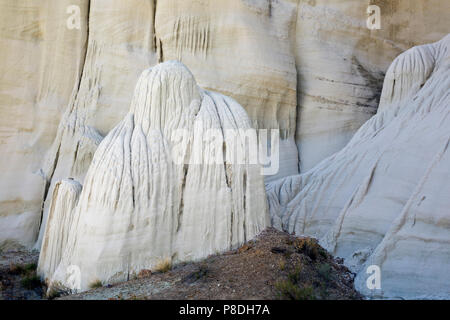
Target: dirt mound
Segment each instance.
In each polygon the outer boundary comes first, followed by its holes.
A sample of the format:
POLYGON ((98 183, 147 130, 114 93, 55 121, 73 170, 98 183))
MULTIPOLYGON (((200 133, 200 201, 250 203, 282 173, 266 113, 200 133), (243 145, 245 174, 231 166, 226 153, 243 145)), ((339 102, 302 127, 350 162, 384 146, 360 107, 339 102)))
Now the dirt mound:
POLYGON ((269 227, 254 240, 249 242, 240 248, 221 255, 211 256, 200 262, 183 264, 172 267, 166 264, 161 266, 160 271, 154 272, 143 270, 137 279, 113 285, 109 285, 76 295, 61 297, 65 299, 238 299, 360 299, 361 297, 353 288, 354 275, 344 266, 318 245, 315 239, 295 237, 269 227))

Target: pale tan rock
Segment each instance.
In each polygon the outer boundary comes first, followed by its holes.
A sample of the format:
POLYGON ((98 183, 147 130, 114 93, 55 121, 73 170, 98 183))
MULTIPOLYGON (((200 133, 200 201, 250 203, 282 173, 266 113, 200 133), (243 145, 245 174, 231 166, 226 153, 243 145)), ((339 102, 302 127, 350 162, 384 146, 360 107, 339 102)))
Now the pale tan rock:
POLYGON ((73 210, 77 204, 82 188, 82 187, 76 180, 66 179, 57 183, 53 192, 48 221, 46 224, 45 235, 40 252, 39 262, 37 272, 44 275, 53 273, 60 263, 66 245, 73 219, 74 214, 73 210))
POLYGON ((296 83, 295 59, 292 48, 296 15, 296 1, 260 1, 240 0, 218 1, 183 1, 169 0, 157 2, 155 26, 157 41, 161 47, 162 59, 167 60, 177 59, 185 63, 196 76, 200 85, 206 88, 222 92, 232 97, 245 107, 256 128, 280 128, 286 137, 295 133, 296 83))
POLYGON ((296 142, 299 150, 300 172, 306 172, 327 157, 340 150, 348 143, 360 126, 375 114, 377 109, 385 72, 396 56, 413 46, 437 41, 450 32, 450 23, 448 17, 450 10, 450 2, 437 0, 396 0, 390 1, 330 0, 299 1, 295 35, 295 48, 296 64, 298 73, 296 142), (378 5, 381 11, 381 29, 369 30, 367 26, 367 9, 369 5, 378 5))
POLYGON ((30 247, 35 241, 41 219, 42 203, 46 188, 45 173, 41 170, 46 153, 53 142, 59 123, 71 97, 76 94, 75 84, 79 81, 85 58, 87 30, 88 1, 78 1, 82 26, 79 30, 69 30, 66 26, 67 13, 66 8, 74 1, 64 0, 9 0, 0 2, 0 156, 0 247, 3 242, 30 247))
POLYGON ((179 59, 190 68, 201 86, 230 96, 246 109, 254 126, 261 128, 281 128, 280 145, 280 170, 277 175, 265 178, 267 182, 309 170, 321 161, 344 147, 361 125, 375 113, 385 72, 396 56, 412 46, 435 41, 449 32, 449 2, 440 0, 407 0, 385 1, 353 0, 192 0, 188 1, 120 0, 4 0, 0 6, 0 213, 0 247, 31 246, 38 239, 35 248, 40 249, 55 184, 63 179, 71 177, 83 183, 94 153, 102 139, 127 114, 134 86, 142 70, 168 59, 179 59), (381 9, 381 30, 368 30, 366 25, 368 5, 378 5, 381 9), (80 29, 67 28, 68 8, 74 4, 80 7, 80 29))
POLYGON ((43 211, 43 221, 38 240, 34 247, 40 249, 51 197, 55 183, 67 177, 72 177, 82 183, 95 151, 103 136, 111 130, 123 117, 126 113, 132 96, 134 86, 139 75, 145 68, 156 63, 156 55, 154 45, 154 8, 153 1, 122 1, 96 0, 90 2, 89 23, 89 36, 85 62, 82 75, 76 95, 71 100, 59 127, 56 137, 43 165, 43 170, 49 186, 43 211))

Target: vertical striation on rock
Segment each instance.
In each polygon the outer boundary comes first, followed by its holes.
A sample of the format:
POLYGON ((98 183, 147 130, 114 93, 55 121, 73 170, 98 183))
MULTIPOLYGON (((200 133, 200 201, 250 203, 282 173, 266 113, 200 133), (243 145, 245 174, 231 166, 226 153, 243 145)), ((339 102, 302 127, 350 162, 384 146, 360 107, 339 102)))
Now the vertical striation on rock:
MULTIPOLYGON (((164 0, 5 0, 0 3, 0 225, 0 249, 23 247, 41 249, 51 207, 72 201, 67 183, 61 180, 71 177, 83 185, 95 153, 104 138, 120 121, 123 135, 135 130, 136 118, 124 125, 136 82, 142 70, 168 60, 178 59, 190 69, 201 87, 225 94, 234 100, 200 89, 191 98, 201 101, 196 117, 205 118, 202 123, 196 120, 191 128, 191 147, 213 157, 219 154, 198 141, 201 130, 245 127, 250 124, 257 129, 281 129, 279 172, 265 179, 269 185, 274 224, 293 231, 324 237, 336 253, 354 252, 348 263, 359 269, 370 256, 377 261, 392 261, 390 278, 404 279, 395 294, 402 296, 406 291, 405 280, 417 271, 407 271, 403 277, 393 271, 401 254, 399 235, 410 238, 411 232, 404 228, 400 218, 396 233, 388 234, 387 226, 407 207, 402 215, 408 222, 419 210, 406 204, 416 186, 432 191, 436 184, 430 180, 446 174, 445 160, 432 165, 431 155, 446 160, 445 139, 440 136, 446 116, 430 118, 435 112, 434 104, 445 101, 444 84, 431 81, 444 69, 446 45, 427 45, 406 52, 387 69, 396 56, 413 46, 436 41, 448 33, 450 2, 439 0, 196 0, 186 1, 164 0), (378 5, 381 11, 381 30, 368 30, 366 23, 368 5, 378 5), (374 198, 374 185, 386 179, 390 187, 374 198), (229 115, 241 112, 236 102, 248 113, 248 123, 229 115), (419 100, 418 114, 400 122, 419 100), (69 27, 68 22, 75 12, 78 27, 69 27), (301 177, 287 177, 304 172, 301 177)), ((254 176, 245 173, 234 163, 213 163, 208 170, 226 178, 221 183, 195 164, 181 167, 155 166, 159 178, 176 179, 177 187, 154 185, 172 192, 168 200, 184 214, 173 220, 179 227, 171 246, 178 250, 174 258, 189 259, 223 246, 225 238, 232 246, 253 232, 254 226, 241 221, 241 213, 252 206, 254 176), (211 210, 197 208, 204 198, 214 198, 209 194, 222 196, 211 210), (212 247, 192 249, 188 239, 198 240, 205 235, 212 247), (226 235, 207 227, 224 223, 226 235), (222 183, 239 194, 221 192, 222 183), (231 220, 223 221, 223 211, 231 211, 231 220), (197 218, 206 222, 198 225, 197 218)), ((142 192, 133 185, 142 175, 129 177, 120 170, 116 175, 124 178, 122 189, 133 199, 142 192)), ((153 140, 151 146, 162 150, 171 145, 182 153, 180 140, 165 136, 153 140)), ((445 186, 426 196, 419 208, 431 213, 431 198, 442 208, 440 192, 445 186)), ((232 135, 225 130, 220 136, 226 144, 236 146, 232 135)), ((171 153, 157 152, 157 157, 169 162, 171 153)), ((130 157, 127 152, 123 142, 122 158, 130 157)), ((389 295, 393 295, 395 281, 391 281, 389 295)), ((253 209, 248 209, 247 219, 253 219, 253 209)), ((432 232, 442 239, 440 227, 432 232)), ((217 158, 231 152, 228 146, 217 158)), ((445 218, 439 218, 438 225, 445 225, 445 218)), ((133 133, 134 141, 144 141, 133 133)), ((132 172, 131 164, 122 167, 132 172)))
POLYGON ((345 0, 305 0, 298 2, 297 16, 294 45, 295 49, 296 67, 298 72, 296 141, 299 151, 300 172, 305 173, 326 158, 339 151, 350 141, 357 130, 376 113, 385 74, 387 69, 396 56, 414 46, 436 41, 448 34, 450 27, 448 16, 450 9, 450 2, 438 0, 345 0), (370 30, 367 26, 367 10, 369 5, 377 5, 380 9, 380 29, 370 30))
POLYGON ((55 184, 62 179, 72 177, 82 183, 95 151, 103 136, 120 121, 127 112, 127 107, 132 97, 134 85, 142 70, 156 63, 156 56, 153 39, 154 35, 154 1, 146 1, 134 0, 125 2, 118 0, 90 0, 89 5, 89 31, 84 65, 81 78, 62 118, 53 144, 47 153, 42 169, 47 183, 47 191, 43 209, 43 216, 38 239, 34 247, 38 250, 41 245, 51 197, 55 184))
POLYGON ((78 0, 80 26, 80 30, 70 30, 66 27, 67 7, 74 2, 70 0, 7 0, 0 2, 0 155, 0 247, 13 245, 31 247, 35 241, 40 226, 43 199, 46 187, 45 174, 41 169, 47 152, 50 148, 55 137, 59 123, 71 96, 76 91, 75 84, 79 82, 83 67, 86 48, 88 0, 78 0))
POLYGON ((295 143, 296 119, 296 91, 297 81, 293 41, 295 37, 296 1, 283 1, 261 0, 257 1, 239 0, 215 1, 211 0, 190 2, 184 1, 167 0, 158 2, 155 21, 155 33, 164 53, 164 60, 174 59, 182 61, 194 73, 199 84, 206 89, 218 91, 235 99, 245 108, 255 129, 279 129, 282 140, 280 144, 280 171, 266 180, 271 180, 298 173, 298 151, 295 143))
MULTIPOLYGON (((67 288, 71 290, 86 290, 91 282, 98 280, 107 283, 128 279, 142 270, 155 268, 161 261, 168 260, 173 263, 198 259, 233 248, 252 238, 269 225, 263 178, 258 164, 251 163, 245 154, 243 162, 236 162, 233 157, 227 156, 230 150, 241 148, 245 143, 245 136, 241 136, 242 130, 252 130, 251 123, 243 108, 232 99, 219 94, 200 89, 190 71, 182 63, 171 61, 156 66, 143 72, 136 86, 129 114, 103 139, 98 147, 84 181, 83 188, 69 230, 49 227, 43 237, 51 242, 61 237, 69 237, 58 268, 53 274, 52 268, 41 268, 41 275, 49 280, 51 286, 67 288), (80 269, 80 288, 71 286, 69 270, 72 265, 80 269)), ((54 252, 48 252, 43 243, 39 265, 47 265, 57 258, 54 252)), ((54 194, 56 203, 67 201, 54 194)), ((50 213, 57 216, 71 214, 55 212, 50 213)), ((54 209, 66 210, 59 206, 54 209)))
POLYGON ((41 274, 52 274, 58 266, 66 246, 72 223, 73 216, 73 210, 77 204, 82 188, 81 184, 74 180, 70 179, 64 179, 56 184, 53 193, 48 218, 48 222, 46 223, 45 234, 42 245, 40 259, 37 272, 41 274))
POLYGON ((0 246, 40 247, 53 189, 57 182, 68 177, 73 177, 82 183, 93 154, 101 140, 127 113, 134 85, 141 71, 160 62, 176 59, 187 65, 201 86, 230 96, 245 108, 254 127, 261 129, 280 129, 280 170, 269 181, 306 171, 344 146, 360 126, 375 113, 384 73, 395 56, 414 45, 436 41, 449 31, 448 13, 450 2, 439 0, 399 0, 395 1, 361 0, 198 0, 192 1, 114 0, 6 0, 0 4, 0 45, 2 49, 0 64, 0 153, 5 156, 0 158, 0 246), (367 30, 367 5, 379 5, 382 13, 382 29, 367 30), (68 28, 68 20, 74 15, 67 8, 79 6, 79 28, 68 28))

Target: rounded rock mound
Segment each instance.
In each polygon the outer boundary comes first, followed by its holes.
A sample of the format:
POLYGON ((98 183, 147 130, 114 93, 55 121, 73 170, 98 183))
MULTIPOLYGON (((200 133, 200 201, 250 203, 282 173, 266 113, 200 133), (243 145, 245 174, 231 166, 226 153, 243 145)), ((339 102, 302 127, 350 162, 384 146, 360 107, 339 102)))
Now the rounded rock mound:
POLYGON ((87 290, 91 283, 109 283, 127 280, 145 269, 153 269, 163 262, 174 263, 199 259, 234 248, 257 235, 270 224, 261 169, 257 163, 252 163, 244 150, 248 136, 256 134, 244 109, 231 98, 201 89, 188 69, 181 62, 169 61, 144 71, 137 83, 129 113, 103 140, 96 151, 75 206, 62 206, 66 192, 56 196, 49 213, 58 217, 71 216, 57 221, 71 221, 70 226, 46 228, 45 238, 51 242, 53 238, 67 238, 62 246, 42 246, 39 264, 40 275, 48 280, 50 289, 62 289, 74 292, 87 290), (52 268, 46 267, 50 258, 52 268), (57 232, 67 232, 63 236, 57 232))

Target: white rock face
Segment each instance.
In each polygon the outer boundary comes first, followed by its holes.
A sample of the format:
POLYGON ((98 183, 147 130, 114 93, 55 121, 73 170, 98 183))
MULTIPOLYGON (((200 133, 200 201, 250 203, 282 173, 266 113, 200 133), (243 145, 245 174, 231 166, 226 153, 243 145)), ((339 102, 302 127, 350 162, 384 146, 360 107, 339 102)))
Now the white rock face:
POLYGON ((378 113, 363 126, 344 149, 325 160, 305 174, 291 177, 273 183, 268 186, 269 205, 274 225, 287 231, 318 237, 323 246, 336 255, 345 258, 345 263, 357 273, 356 288, 368 296, 390 298, 450 298, 450 276, 448 272, 450 261, 450 163, 450 35, 437 43, 416 47, 402 54, 393 62, 386 75, 378 113), (372 264, 381 268, 381 290, 371 290, 365 285, 369 276, 366 271, 372 264))
POLYGON ((298 79, 297 86, 297 113, 296 140, 299 151, 300 172, 304 173, 329 156, 342 149, 350 140, 358 129, 376 113, 385 73, 396 56, 413 46, 437 41, 449 33, 450 25, 447 12, 450 12, 450 2, 438 0, 397 0, 393 1, 375 0, 309 0, 298 2, 294 44, 298 79), (368 10, 369 5, 377 5, 380 9, 380 17, 381 29, 368 30, 367 26, 368 10))
POLYGON ((46 181, 46 190, 42 190, 45 198, 42 214, 43 216, 39 236, 34 248, 38 250, 41 246, 50 203, 55 185, 62 179, 72 177, 82 183, 91 162, 94 153, 103 137, 121 120, 128 111, 135 84, 142 71, 152 65, 156 64, 157 60, 154 41, 154 5, 152 1, 146 1, 134 0, 125 2, 120 0, 99 0, 91 1, 83 0, 89 7, 89 20, 82 25, 81 30, 88 29, 89 35, 85 52, 85 62, 83 67, 81 79, 75 83, 76 94, 69 100, 68 105, 59 125, 54 141, 42 164, 42 171, 46 181))
POLYGON ((52 145, 61 118, 67 107, 70 97, 76 93, 75 83, 79 82, 85 59, 87 33, 86 24, 88 13, 88 1, 79 1, 81 29, 73 31, 66 28, 66 8, 74 2, 70 0, 19 0, 17 1, 1 1, 0 6, 0 163, 0 247, 6 248, 22 246, 30 247, 34 244, 41 220, 42 204, 46 188, 46 180, 42 169, 46 153, 52 145))
POLYGON ((77 204, 82 188, 82 187, 77 181, 66 179, 57 183, 54 189, 49 215, 50 218, 46 224, 45 233, 45 237, 43 241, 40 259, 40 263, 38 267, 38 273, 46 275, 49 274, 53 274, 59 263, 63 254, 63 251, 66 246, 68 237, 70 233, 70 228, 74 217, 73 210, 77 204))
POLYGON ((414 45, 436 41, 448 33, 450 2, 439 0, 400 0, 396 1, 348 0, 197 0, 193 1, 115 0, 11 0, 0 3, 0 155, 0 246, 4 248, 21 246, 32 247, 39 235, 35 248, 40 248, 54 187, 62 179, 72 177, 82 183, 98 144, 127 113, 135 83, 143 70, 160 62, 177 59, 188 66, 201 86, 230 96, 245 108, 255 128, 280 129, 280 172, 267 181, 306 171, 344 146, 360 126, 375 113, 384 73, 395 56, 414 45), (382 30, 367 30, 367 8, 371 4, 380 5, 382 14, 382 30), (75 11, 67 11, 74 5, 79 7, 79 28, 72 26, 75 11))
MULTIPOLYGON (((0 5, 0 249, 21 247, 41 249, 52 204, 60 206, 53 198, 55 188, 64 179, 72 178, 84 185, 88 168, 101 141, 128 114, 134 86, 142 70, 168 60, 180 60, 190 69, 201 87, 225 94, 238 102, 246 111, 253 126, 259 129, 280 129, 280 169, 277 175, 266 177, 266 182, 308 171, 344 147, 362 125, 376 113, 385 72, 396 56, 413 46, 436 41, 449 33, 450 2, 439 0, 194 0, 188 1, 162 0, 4 0, 0 5), (378 5, 381 9, 381 30, 369 30, 366 25, 368 5, 378 5), (80 27, 67 27, 74 14, 80 27), (79 7, 79 13, 67 10, 74 5, 79 7)), ((302 177, 302 183, 296 178, 286 178, 283 188, 288 190, 286 180, 296 181, 297 185, 280 197, 282 203, 288 203, 307 184, 314 211, 304 210, 309 216, 324 215, 305 227, 313 234, 328 230, 335 220, 323 212, 333 212, 333 218, 344 206, 362 177, 342 169, 349 177, 336 177, 345 187, 332 184, 323 192, 325 176, 320 170, 331 165, 329 160, 302 177), (336 198, 326 198, 332 188, 336 188, 336 198), (326 208, 325 200, 336 207, 326 208)), ((395 111, 406 101, 409 90, 419 90, 407 79, 428 79, 432 59, 415 64, 416 75, 402 78, 401 92, 388 93, 403 67, 397 63, 397 71, 387 73, 386 84, 377 121, 384 125, 397 115, 395 111)), ((361 266, 360 258, 370 256, 375 246, 363 245, 351 263, 361 266)), ((400 185, 390 184, 395 193, 405 194, 402 177, 400 185)), ((359 140, 362 149, 365 142, 358 135, 352 143, 359 140)), ((382 212, 385 205, 383 201, 375 203, 382 212)), ((399 149, 407 154, 408 143, 399 149)), ((380 141, 376 148, 385 149, 380 141)), ((363 157, 354 151, 352 157, 363 157)), ((386 140, 393 144, 394 136, 386 140)), ((377 238, 386 236, 383 230, 377 238)), ((348 164, 344 155, 341 163, 348 164)))
POLYGON ((263 178, 260 166, 252 163, 246 157, 241 164, 233 160, 232 151, 244 145, 245 141, 239 130, 249 130, 256 134, 244 109, 231 98, 199 88, 189 70, 179 62, 166 62, 143 72, 137 84, 129 113, 100 143, 84 181, 84 185, 76 207, 71 209, 77 198, 71 181, 70 192, 59 191, 68 181, 56 185, 40 255, 39 271, 43 277, 48 279, 52 287, 63 287, 72 290, 86 290, 92 282, 99 280, 105 283, 127 280, 144 269, 152 269, 167 258, 172 263, 195 260, 236 247, 252 238, 269 225, 263 178), (79 270, 80 280, 72 282, 72 268, 79 270), (213 140, 208 132, 218 133, 213 140), (59 243, 61 247, 55 248, 54 243, 59 243))

